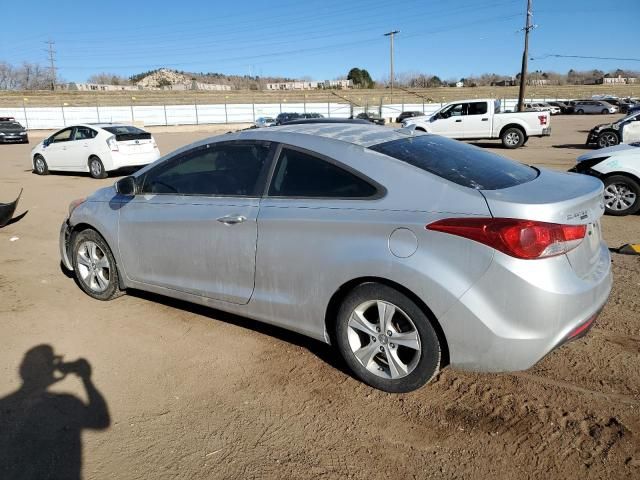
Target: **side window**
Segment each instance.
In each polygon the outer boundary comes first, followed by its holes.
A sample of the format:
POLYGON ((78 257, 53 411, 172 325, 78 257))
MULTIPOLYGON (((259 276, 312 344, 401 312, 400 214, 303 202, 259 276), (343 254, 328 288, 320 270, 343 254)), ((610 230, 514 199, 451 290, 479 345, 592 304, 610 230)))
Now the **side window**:
POLYGON ((71 135, 73 131, 73 128, 68 128, 59 132, 53 136, 51 137, 52 141, 51 143, 57 143, 69 141, 71 140, 71 135))
POLYGON ((90 128, 86 127, 76 127, 75 133, 74 136, 74 140, 83 140, 90 139, 94 138, 97 134, 98 133, 94 130, 90 128))
POLYGON ((452 116, 462 116, 463 114, 463 109, 466 110, 465 106, 469 104, 464 104, 460 103, 462 104, 455 104, 451 105, 444 110, 442 111, 441 116, 444 118, 448 118, 452 116))
POLYGON ((265 143, 247 144, 216 144, 200 147, 163 163, 147 173, 144 178, 141 189, 142 193, 219 196, 252 196, 261 194, 256 189, 259 177, 269 153, 269 145, 265 143))
POLYGON ((483 115, 487 113, 487 102, 473 102, 468 104, 468 110, 467 115, 483 115))
POLYGON ((283 148, 269 189, 269 196, 292 197, 345 198, 364 198, 374 196, 377 192, 376 188, 364 180, 340 167, 312 155, 288 148, 283 148))

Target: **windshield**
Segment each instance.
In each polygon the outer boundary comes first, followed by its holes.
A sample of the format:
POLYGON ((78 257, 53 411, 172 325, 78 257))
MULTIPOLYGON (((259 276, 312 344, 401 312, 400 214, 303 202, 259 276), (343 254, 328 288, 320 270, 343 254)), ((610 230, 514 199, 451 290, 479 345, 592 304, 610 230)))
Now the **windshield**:
POLYGON ((0 124, 0 128, 17 129, 21 129, 23 128, 22 125, 17 122, 3 122, 0 124))
POLYGON ((467 144, 435 135, 425 134, 371 146, 370 149, 400 160, 445 179, 463 186, 480 190, 493 190, 511 187, 533 180, 537 177, 538 171, 533 168, 508 159, 467 144))

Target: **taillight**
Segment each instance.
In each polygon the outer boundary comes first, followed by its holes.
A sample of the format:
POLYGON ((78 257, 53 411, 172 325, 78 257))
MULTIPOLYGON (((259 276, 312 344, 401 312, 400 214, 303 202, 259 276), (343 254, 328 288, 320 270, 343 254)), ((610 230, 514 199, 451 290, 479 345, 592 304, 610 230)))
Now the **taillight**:
POLYGON ((111 151, 119 151, 118 142, 117 144, 116 137, 114 136, 110 136, 106 141, 107 144, 111 151))
POLYGON ((514 257, 522 259, 536 259, 550 257, 563 254, 577 247, 585 237, 586 231, 586 225, 566 225, 527 220, 504 218, 453 218, 440 220, 426 226, 427 230, 437 231, 459 236, 479 242, 514 257))

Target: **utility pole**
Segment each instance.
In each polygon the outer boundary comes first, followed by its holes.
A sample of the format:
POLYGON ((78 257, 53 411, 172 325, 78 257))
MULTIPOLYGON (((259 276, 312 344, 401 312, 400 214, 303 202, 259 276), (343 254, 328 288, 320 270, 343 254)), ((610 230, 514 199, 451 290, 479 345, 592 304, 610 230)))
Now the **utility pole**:
POLYGON ((397 29, 384 34, 386 36, 390 37, 390 79, 391 97, 393 96, 394 78, 394 38, 395 34, 401 33, 397 29))
POLYGON ((529 33, 536 26, 531 24, 532 16, 532 0, 527 0, 526 23, 524 29, 525 35, 525 39, 521 70, 518 103, 517 107, 520 112, 524 110, 524 101, 527 75, 528 55, 528 47, 529 33))
POLYGON ((45 42, 48 46, 48 51, 50 64, 51 86, 52 92, 55 88, 56 78, 55 57, 54 56, 56 52, 53 47, 56 43, 50 40, 45 42))

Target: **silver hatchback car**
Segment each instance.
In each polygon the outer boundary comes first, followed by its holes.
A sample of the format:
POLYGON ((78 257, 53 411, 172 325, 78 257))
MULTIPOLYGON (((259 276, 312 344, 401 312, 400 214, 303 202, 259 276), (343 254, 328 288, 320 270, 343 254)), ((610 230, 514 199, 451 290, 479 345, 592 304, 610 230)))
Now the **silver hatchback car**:
POLYGON ((610 255, 599 230, 603 207, 603 183, 588 176, 532 168, 457 141, 405 129, 395 130, 374 125, 317 123, 248 130, 215 137, 186 146, 85 199, 74 201, 60 231, 62 263, 74 272, 79 286, 95 299, 108 300, 127 289, 140 289, 202 304, 293 330, 336 346, 357 378, 377 388, 392 392, 408 392, 426 383, 444 366, 480 371, 526 370, 558 346, 587 332, 606 301, 611 288, 610 255))

